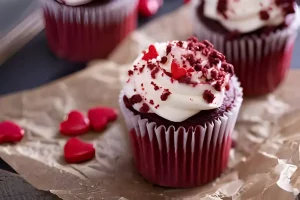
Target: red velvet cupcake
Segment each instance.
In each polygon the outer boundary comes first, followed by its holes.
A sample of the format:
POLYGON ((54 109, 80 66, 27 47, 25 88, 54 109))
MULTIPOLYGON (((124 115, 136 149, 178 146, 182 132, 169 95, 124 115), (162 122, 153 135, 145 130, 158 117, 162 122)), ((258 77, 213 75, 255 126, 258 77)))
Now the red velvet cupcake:
POLYGON ((41 0, 44 13, 46 34, 49 46, 54 53, 58 56, 73 61, 87 61, 99 58, 106 58, 115 48, 130 32, 136 28, 137 16, 137 0, 60 0, 59 2, 55 0, 41 0))
POLYGON ((256 0, 198 0, 195 6, 195 33, 198 38, 210 40, 218 50, 224 54, 229 62, 233 64, 236 74, 241 82, 245 96, 251 96, 263 95, 271 92, 278 87, 283 80, 290 66, 290 62, 300 20, 299 13, 295 0, 272 0, 268 1, 256 0))
POLYGON ((233 66, 227 63, 224 56, 213 48, 212 44, 207 41, 199 42, 196 38, 192 38, 187 41, 177 41, 152 44, 134 61, 132 69, 128 71, 128 79, 120 95, 119 103, 129 130, 136 168, 142 176, 150 182, 162 186, 180 188, 194 187, 205 184, 215 179, 226 169, 232 141, 231 137, 242 101, 242 90, 239 83, 233 73, 233 66))

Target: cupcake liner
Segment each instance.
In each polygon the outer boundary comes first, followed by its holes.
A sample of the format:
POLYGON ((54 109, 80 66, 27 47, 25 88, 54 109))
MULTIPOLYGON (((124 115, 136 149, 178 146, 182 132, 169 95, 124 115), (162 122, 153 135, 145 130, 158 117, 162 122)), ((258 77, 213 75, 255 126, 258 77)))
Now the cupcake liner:
POLYGON ((120 107, 125 119, 128 128, 130 132, 130 136, 136 168, 142 176, 150 182, 159 185, 168 187, 181 188, 193 187, 205 184, 217 178, 226 169, 232 140, 231 138, 234 127, 242 101, 242 90, 239 83, 234 76, 233 81, 237 88, 237 95, 232 110, 224 113, 224 115, 215 120, 211 123, 207 123, 203 126, 191 127, 188 130, 180 126, 177 130, 174 126, 166 127, 162 125, 158 127, 155 122, 150 122, 146 119, 142 119, 140 115, 136 115, 125 106, 123 100, 124 92, 122 91, 119 98, 120 107))
POLYGON ((49 48, 58 56, 73 61, 87 61, 99 58, 106 58, 115 48, 130 32, 136 28, 137 16, 137 0, 117 0, 101 5, 85 5, 73 7, 61 4, 53 0, 41 0, 42 7, 44 11, 46 38, 47 37, 49 48))
POLYGON ((283 81, 290 66, 291 59, 295 41, 297 36, 297 29, 299 25, 299 13, 291 25, 283 30, 279 30, 267 36, 263 35, 260 37, 254 35, 252 36, 247 36, 232 40, 226 38, 226 36, 218 33, 215 33, 204 25, 198 18, 194 12, 194 31, 199 40, 208 40, 214 44, 215 48, 224 54, 228 62, 232 63, 235 69, 235 73, 239 79, 243 88, 243 91, 246 96, 255 96, 269 93, 276 89, 282 81, 283 81))

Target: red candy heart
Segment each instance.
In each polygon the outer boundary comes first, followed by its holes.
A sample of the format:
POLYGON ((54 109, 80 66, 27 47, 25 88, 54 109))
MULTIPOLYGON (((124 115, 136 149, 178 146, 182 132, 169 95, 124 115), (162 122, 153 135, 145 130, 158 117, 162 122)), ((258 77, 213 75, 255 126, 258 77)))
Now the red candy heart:
POLYGON ((70 138, 67 142, 64 147, 64 153, 65 161, 69 163, 78 163, 90 160, 94 158, 95 154, 95 149, 92 144, 86 143, 82 141, 77 138, 70 138))
POLYGON ((101 131, 106 128, 107 125, 109 121, 115 121, 117 118, 118 114, 116 110, 111 108, 105 107, 95 107, 97 108, 93 108, 88 111, 88 117, 90 121, 91 127, 92 127, 94 131, 101 131))
POLYGON ((158 9, 162 6, 163 2, 163 0, 140 0, 139 5, 139 13, 144 16, 147 17, 153 16, 153 15, 157 13, 158 9))
POLYGON ((88 118, 84 116, 81 112, 75 110, 71 112, 68 115, 67 119, 60 124, 60 130, 61 134, 68 136, 74 136, 83 134, 88 132, 90 123, 88 118))
POLYGON ((16 124, 10 121, 4 121, 0 123, 0 144, 3 143, 8 143, 17 142, 21 141, 24 135, 24 129, 23 129, 16 124))
POLYGON ((178 79, 185 76, 187 73, 186 69, 179 66, 179 64, 174 60, 173 59, 171 66, 171 72, 174 79, 178 79))
POLYGON ((158 57, 158 53, 154 45, 150 45, 148 49, 148 52, 144 54, 145 55, 141 58, 146 61, 157 58, 158 57))

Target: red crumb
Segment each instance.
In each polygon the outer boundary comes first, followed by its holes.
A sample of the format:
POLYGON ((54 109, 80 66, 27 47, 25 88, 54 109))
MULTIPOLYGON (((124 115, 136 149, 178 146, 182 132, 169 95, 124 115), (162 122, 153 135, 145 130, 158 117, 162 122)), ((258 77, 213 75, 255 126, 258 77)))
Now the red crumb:
POLYGON ((212 103, 215 98, 214 94, 209 90, 205 90, 203 94, 203 96, 204 100, 208 103, 212 103))

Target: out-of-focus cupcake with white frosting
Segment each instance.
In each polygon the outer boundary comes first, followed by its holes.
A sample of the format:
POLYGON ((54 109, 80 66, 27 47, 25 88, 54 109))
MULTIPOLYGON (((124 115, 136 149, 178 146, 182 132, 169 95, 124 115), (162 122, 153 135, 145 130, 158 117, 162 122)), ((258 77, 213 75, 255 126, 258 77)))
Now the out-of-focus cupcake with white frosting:
POLYGON ((295 0, 195 0, 194 3, 194 19, 195 35, 200 39, 205 39, 209 40, 215 45, 216 49, 224 53, 226 59, 234 65, 236 74, 241 82, 245 95, 250 96, 254 96, 266 94, 276 89, 283 80, 289 68, 295 40, 300 21, 298 8, 295 0))
POLYGON ((163 186, 180 188, 193 187, 205 184, 218 177, 226 168, 232 141, 231 137, 242 101, 242 90, 239 83, 234 75, 233 66, 225 61, 225 56, 214 49, 212 44, 207 41, 200 42, 195 38, 191 38, 187 41, 176 41, 152 44, 137 57, 127 75, 127 80, 120 95, 119 104, 129 130, 135 163, 139 173, 152 183, 163 186))
POLYGON ((137 20, 137 10, 138 0, 40 0, 43 8, 45 21, 45 29, 49 47, 57 56, 73 61, 87 61, 100 58, 106 58, 115 48, 130 32, 136 28, 137 20))

